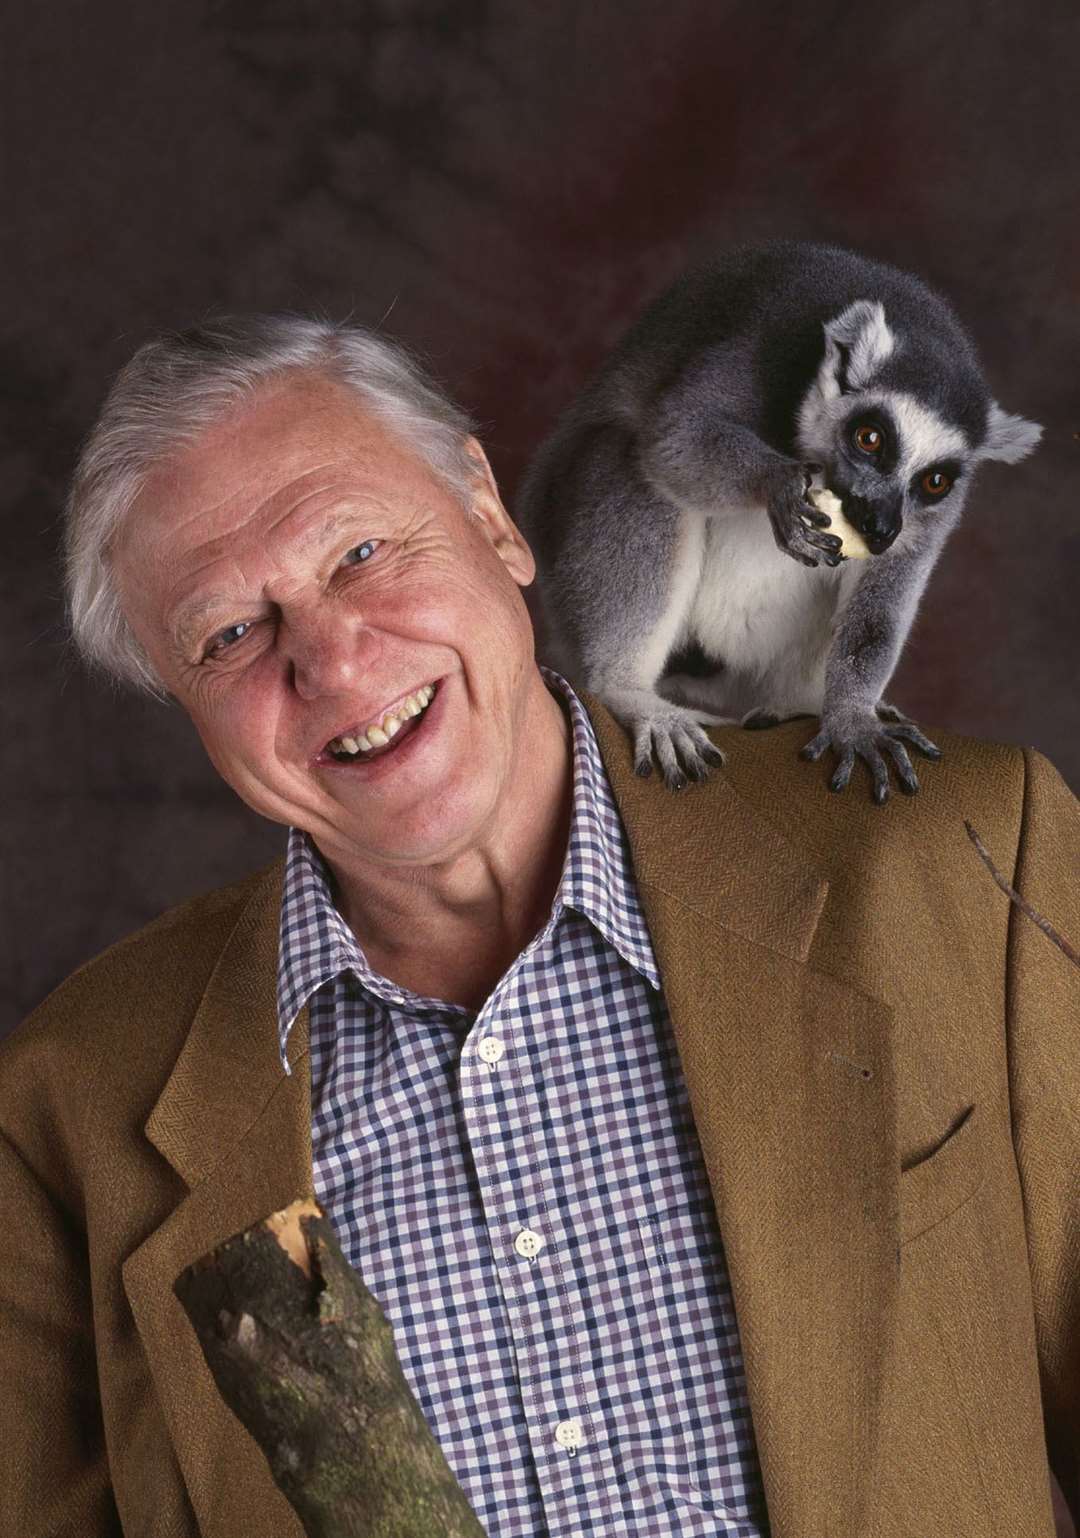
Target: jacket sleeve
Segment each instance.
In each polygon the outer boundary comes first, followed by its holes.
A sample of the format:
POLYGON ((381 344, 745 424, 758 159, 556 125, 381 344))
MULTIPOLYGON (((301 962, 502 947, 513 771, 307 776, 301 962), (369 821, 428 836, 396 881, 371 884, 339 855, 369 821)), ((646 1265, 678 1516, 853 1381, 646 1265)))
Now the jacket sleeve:
MULTIPOLYGON (((1080 967, 1046 932, 1014 903, 1011 910, 1007 960, 1007 1034, 1013 1140, 1022 1185, 1049 1462, 1074 1517, 1080 1520, 1080 967)), ((1074 950, 1080 954, 1080 804, 1051 762, 1031 748, 1024 750, 1026 769, 1022 822, 1013 888, 1074 950)))
POLYGON ((4 1129, 0 1128, 0 1393, 0 1533, 29 1538, 118 1538, 123 1533, 111 1486, 98 1390, 86 1237, 76 1216, 61 1205, 4 1129))

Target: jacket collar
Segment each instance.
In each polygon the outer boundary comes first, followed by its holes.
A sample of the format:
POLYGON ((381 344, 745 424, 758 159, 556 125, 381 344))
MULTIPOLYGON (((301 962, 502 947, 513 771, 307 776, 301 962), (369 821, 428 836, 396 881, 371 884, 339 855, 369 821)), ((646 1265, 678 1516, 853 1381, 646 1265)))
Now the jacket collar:
MULTIPOLYGON (((774 1538, 856 1538, 871 1520, 880 1436, 881 1395, 898 1285, 895 1101, 889 1045, 893 1014, 884 1003, 807 964, 829 885, 734 789, 721 770, 679 794, 635 775, 627 735, 595 696, 581 690, 629 838, 634 873, 653 942, 716 1208, 739 1326, 749 1400, 774 1538)), ((263 873, 223 950, 177 1062, 145 1126, 146 1136, 190 1188, 167 1218, 123 1264, 123 1280, 196 1513, 206 1530, 244 1532, 252 1501, 261 1501, 267 1531, 299 1531, 258 1450, 221 1401, 171 1284, 183 1269, 219 1243, 313 1189, 307 1006, 289 1034, 287 1077, 279 1060, 275 992, 282 863, 263 873)))

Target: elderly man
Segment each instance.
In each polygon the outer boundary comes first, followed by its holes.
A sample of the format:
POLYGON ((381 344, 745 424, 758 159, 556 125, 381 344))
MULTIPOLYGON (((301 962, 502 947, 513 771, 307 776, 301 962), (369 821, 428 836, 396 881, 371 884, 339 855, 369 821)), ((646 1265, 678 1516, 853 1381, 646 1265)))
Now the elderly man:
POLYGON ((76 972, 3 1044, 0 1060, 0 1208, 8 1243, 0 1274, 0 1531, 14 1535, 294 1538, 301 1530, 258 1448, 219 1397, 172 1284, 189 1262, 310 1190, 389 1319, 407 1381, 489 1537, 538 1534, 1052 1538, 1049 1459, 1074 1506, 1080 1490, 1079 973, 1061 936, 1077 935, 1078 807, 1053 766, 1037 752, 934 733, 946 752, 913 800, 835 796, 797 753, 805 721, 754 734, 714 727, 728 763, 677 795, 633 773, 629 741, 598 701, 536 662, 523 592, 535 570, 466 420, 395 346, 351 327, 284 317, 229 321, 147 343, 118 378, 83 453, 69 506, 68 573, 73 630, 87 658, 184 706, 220 774, 255 811, 290 828, 283 861, 171 911, 76 972), (964 821, 1040 920, 1000 889, 964 821))

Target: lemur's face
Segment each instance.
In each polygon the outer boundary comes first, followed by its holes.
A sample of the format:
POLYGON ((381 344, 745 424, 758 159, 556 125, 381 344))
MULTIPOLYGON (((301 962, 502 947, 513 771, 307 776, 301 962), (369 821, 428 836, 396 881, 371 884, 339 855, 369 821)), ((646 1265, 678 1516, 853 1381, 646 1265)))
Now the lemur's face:
POLYGON ((895 392, 876 392, 872 389, 855 395, 841 395, 812 456, 824 466, 826 486, 842 499, 846 519, 859 529, 872 553, 879 554, 894 542, 908 521, 916 525, 938 517, 961 501, 964 478, 970 467, 969 447, 963 432, 911 397, 895 392))
POLYGON ((961 510, 967 477, 975 459, 965 432, 941 418, 929 404, 875 380, 898 344, 879 304, 859 301, 825 327, 824 354, 818 373, 799 410, 796 436, 800 456, 824 466, 826 486, 843 501, 845 518, 860 531, 873 555, 890 548, 908 523, 915 527, 961 510))

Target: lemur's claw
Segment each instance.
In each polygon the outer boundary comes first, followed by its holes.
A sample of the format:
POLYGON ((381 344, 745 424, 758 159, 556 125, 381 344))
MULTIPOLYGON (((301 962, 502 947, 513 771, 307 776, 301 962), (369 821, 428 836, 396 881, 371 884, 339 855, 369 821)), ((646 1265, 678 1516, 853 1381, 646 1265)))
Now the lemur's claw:
POLYGON ((839 558, 842 542, 837 535, 824 532, 820 526, 829 523, 828 516, 821 514, 807 496, 811 480, 810 467, 795 464, 784 466, 775 479, 766 501, 766 508, 777 547, 792 558, 812 567, 818 566, 820 559, 839 558))
POLYGON ((876 804, 881 805, 888 800, 890 789, 887 755, 892 760, 902 791, 910 796, 918 792, 919 783, 902 738, 906 738, 917 749, 933 759, 941 759, 941 751, 912 723, 905 719, 886 724, 876 712, 872 714, 861 713, 824 722, 822 728, 798 753, 801 758, 815 762, 829 747, 840 756, 828 783, 830 791, 839 792, 847 788, 857 755, 866 763, 872 776, 872 795, 876 804))
POLYGON ((672 791, 684 790, 692 781, 700 782, 707 778, 713 765, 722 765, 726 760, 723 751, 710 741, 700 717, 714 723, 724 719, 675 704, 655 695, 645 696, 639 691, 628 693, 620 700, 617 695, 611 697, 612 707, 624 722, 632 737, 635 772, 645 778, 651 773, 654 758, 659 765, 665 786, 672 791))
POLYGON ((905 736, 912 742, 914 746, 931 759, 936 760, 942 758, 942 751, 926 737, 921 732, 913 723, 905 722, 888 728, 894 736, 905 736))

